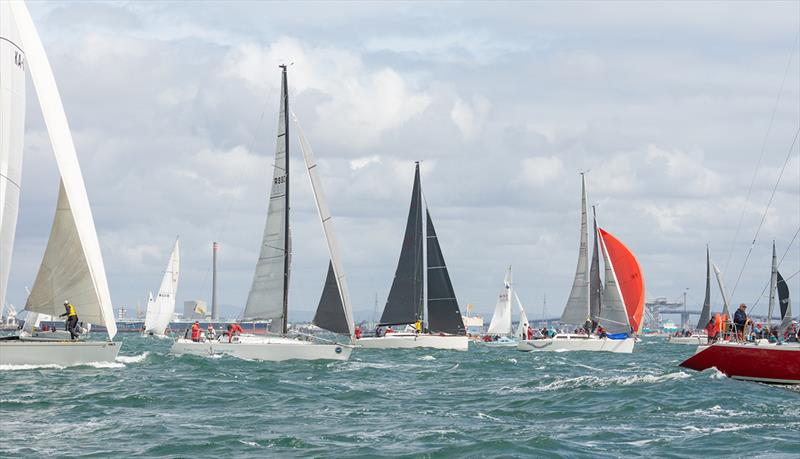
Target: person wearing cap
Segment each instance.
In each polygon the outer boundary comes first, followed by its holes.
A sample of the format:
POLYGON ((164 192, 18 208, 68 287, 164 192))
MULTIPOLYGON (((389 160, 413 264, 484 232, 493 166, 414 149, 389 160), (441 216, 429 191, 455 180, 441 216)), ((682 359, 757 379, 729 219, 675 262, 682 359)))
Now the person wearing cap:
POLYGON ((201 341, 200 340, 200 326, 199 321, 195 321, 191 328, 191 337, 192 341, 197 342, 201 341))
POLYGON ((206 335, 206 339, 209 341, 213 341, 216 337, 216 333, 213 324, 209 323, 207 327, 206 335))
POLYGON ((80 336, 77 330, 78 316, 75 308, 68 300, 64 302, 65 312, 58 317, 66 317, 66 330, 70 332, 71 341, 76 339, 80 336))
POLYGON ((743 302, 735 312, 733 321, 739 340, 742 340, 744 331, 748 320, 746 309, 748 307, 743 302))

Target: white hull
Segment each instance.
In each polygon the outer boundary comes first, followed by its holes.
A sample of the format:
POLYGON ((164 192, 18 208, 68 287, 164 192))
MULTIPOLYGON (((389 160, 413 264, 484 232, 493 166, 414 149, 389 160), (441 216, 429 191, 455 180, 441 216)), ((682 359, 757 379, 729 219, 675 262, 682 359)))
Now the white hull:
POLYGON ((202 356, 219 355, 227 355, 248 360, 272 361, 299 360, 348 360, 352 351, 352 346, 336 344, 321 344, 289 338, 277 337, 252 337, 242 336, 238 342, 228 343, 225 339, 218 341, 195 342, 183 338, 176 340, 170 351, 173 354, 186 354, 202 356))
POLYGON ((516 349, 527 352, 534 351, 583 351, 602 352, 625 353, 632 353, 635 342, 635 338, 627 338, 623 340, 615 340, 606 338, 588 337, 585 335, 557 335, 553 338, 520 341, 516 349))
POLYGON ((692 345, 705 345, 709 342, 707 336, 703 335, 694 335, 689 337, 681 336, 668 336, 667 342, 671 344, 692 345))
POLYGON ((6 340, 0 342, 0 365, 48 365, 71 366, 93 363, 103 363, 114 362, 122 344, 106 341, 46 341, 24 340, 6 340))
POLYGON ((500 340, 487 342, 482 340, 476 340, 475 343, 482 346, 493 347, 514 348, 518 346, 518 341, 513 339, 507 338, 501 338, 500 340))
POLYGON ((404 333, 390 333, 382 337, 366 337, 357 340, 356 344, 363 348, 382 349, 392 349, 431 348, 449 350, 468 351, 468 338, 465 336, 445 336, 421 334, 420 335, 404 333))

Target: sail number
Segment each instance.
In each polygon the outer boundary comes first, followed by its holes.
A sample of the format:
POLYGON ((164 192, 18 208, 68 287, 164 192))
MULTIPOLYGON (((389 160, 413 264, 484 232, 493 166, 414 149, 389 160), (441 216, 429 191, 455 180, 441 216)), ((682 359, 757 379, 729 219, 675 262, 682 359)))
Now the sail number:
POLYGON ((285 175, 283 176, 275 177, 273 181, 274 181, 274 184, 284 184, 286 181, 286 177, 285 175))
POLYGON ((24 57, 20 52, 16 51, 15 51, 14 55, 14 59, 15 65, 19 67, 24 70, 24 57))

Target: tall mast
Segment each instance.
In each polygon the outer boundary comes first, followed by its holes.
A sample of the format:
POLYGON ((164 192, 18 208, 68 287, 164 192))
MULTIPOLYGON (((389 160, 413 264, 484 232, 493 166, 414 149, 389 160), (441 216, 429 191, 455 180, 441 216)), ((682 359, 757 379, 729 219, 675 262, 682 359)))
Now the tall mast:
POLYGON ((288 115, 289 111, 288 98, 287 69, 285 63, 279 66, 282 70, 282 92, 283 102, 285 109, 283 114, 285 130, 284 134, 285 152, 285 162, 284 166, 286 179, 285 184, 285 221, 284 244, 284 278, 283 301, 283 315, 282 334, 288 333, 288 299, 289 281, 290 259, 290 241, 289 224, 290 202, 289 191, 290 193, 289 156, 289 119, 288 115))
POLYGON ((212 320, 219 320, 219 315, 217 303, 217 255, 219 248, 218 242, 213 242, 212 249, 212 297, 211 314, 212 320))
POLYGON ((775 242, 773 241, 772 261, 770 282, 769 291, 769 301, 768 310, 767 325, 767 329, 771 330, 772 326, 772 317, 774 309, 777 286, 777 261, 775 247, 775 242))

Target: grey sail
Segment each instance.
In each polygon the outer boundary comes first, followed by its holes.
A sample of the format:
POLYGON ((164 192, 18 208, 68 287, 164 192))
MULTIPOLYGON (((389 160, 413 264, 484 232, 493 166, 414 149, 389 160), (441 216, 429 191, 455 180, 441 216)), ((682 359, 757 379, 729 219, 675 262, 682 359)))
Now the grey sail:
POLYGON ((579 255, 576 271, 571 291, 560 320, 561 323, 572 324, 584 324, 590 315, 590 303, 589 292, 590 288, 588 276, 588 250, 586 193, 585 178, 581 173, 582 194, 581 203, 581 229, 579 255))
POLYGON ((711 270, 710 253, 707 246, 707 265, 706 282, 704 302, 698 322, 695 328, 696 330, 700 330, 704 329, 710 320, 711 298, 711 270))
POLYGON ((282 83, 280 109, 278 124, 277 141, 267 216, 260 252, 243 316, 244 320, 263 320, 272 319, 271 332, 286 333, 286 323, 290 261, 290 235, 288 230, 289 212, 289 188, 288 101, 286 70, 284 66, 282 74, 282 83))
POLYGON ((421 191, 419 165, 416 162, 413 189, 404 238, 395 275, 380 322, 381 325, 410 324, 422 319, 424 315, 423 294, 423 245, 421 191))
POLYGON ((780 307, 781 317, 782 318, 779 329, 780 336, 782 336, 786 329, 791 326, 792 318, 792 312, 788 285, 778 271, 776 270, 778 299, 780 307))
POLYGON ((440 332, 458 335, 465 335, 466 331, 456 297, 429 212, 426 208, 427 256, 427 291, 428 329, 435 334, 440 332))
POLYGON ((626 309, 613 266, 605 246, 604 241, 600 238, 604 260, 605 270, 605 288, 603 298, 603 308, 599 322, 605 329, 608 334, 630 333, 631 329, 626 309))
POLYGON ((329 266, 322 294, 313 320, 313 324, 324 329, 335 333, 346 334, 350 334, 349 326, 346 315, 343 312, 344 308, 341 295, 334 271, 332 262, 329 262, 329 266))
MULTIPOLYGON (((590 266, 590 316, 592 321, 596 321, 601 313, 601 309, 603 286, 600 276, 599 259, 598 230, 597 229, 596 216, 593 217, 593 240, 594 242, 593 253, 590 266)), ((594 206, 593 213, 594 215, 594 206)))
POLYGON ((768 309, 767 324, 768 328, 772 328, 772 319, 774 308, 775 302, 775 298, 777 291, 777 262, 775 244, 773 240, 772 260, 770 281, 769 288, 769 300, 768 309))

